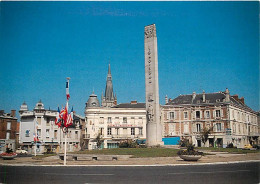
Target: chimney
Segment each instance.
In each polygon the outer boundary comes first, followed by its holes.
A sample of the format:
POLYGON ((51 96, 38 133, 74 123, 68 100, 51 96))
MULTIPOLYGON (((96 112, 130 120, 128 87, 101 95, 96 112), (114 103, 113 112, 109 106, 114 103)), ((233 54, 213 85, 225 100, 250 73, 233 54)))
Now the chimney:
POLYGON ((239 101, 238 96, 237 94, 236 94, 232 96, 236 101, 239 101))
POLYGON ((137 104, 137 101, 135 100, 130 102, 132 103, 130 104, 137 104))
POLYGON ((226 97, 225 95, 225 102, 230 102, 230 94, 228 88, 226 88, 225 93, 226 97))
POLYGON ((4 114, 4 110, 0 110, 0 116, 3 116, 4 114))
POLYGON ((16 115, 16 110, 11 110, 11 117, 15 117, 16 115))
POLYGON ((203 103, 205 103, 206 102, 205 91, 203 89, 203 103))
POLYGON ((114 105, 117 105, 117 99, 114 100, 114 105))
POLYGON ((192 97, 192 101, 194 101, 196 96, 196 92, 193 92, 192 97))
POLYGON ((241 103, 245 104, 244 101, 244 97, 242 97, 239 99, 241 103))
POLYGON ((165 97, 165 103, 166 105, 169 101, 168 100, 167 94, 165 97))

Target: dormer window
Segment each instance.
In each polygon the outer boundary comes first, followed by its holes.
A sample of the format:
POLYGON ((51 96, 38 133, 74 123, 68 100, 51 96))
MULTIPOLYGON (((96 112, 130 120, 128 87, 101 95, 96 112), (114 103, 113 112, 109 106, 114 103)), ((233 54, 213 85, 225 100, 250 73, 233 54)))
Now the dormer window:
POLYGON ((200 104, 200 100, 197 100, 197 104, 200 104))
POLYGON ((220 99, 216 99, 216 102, 220 102, 220 99))
POLYGON ((206 99, 206 103, 209 103, 211 101, 207 100, 206 99))

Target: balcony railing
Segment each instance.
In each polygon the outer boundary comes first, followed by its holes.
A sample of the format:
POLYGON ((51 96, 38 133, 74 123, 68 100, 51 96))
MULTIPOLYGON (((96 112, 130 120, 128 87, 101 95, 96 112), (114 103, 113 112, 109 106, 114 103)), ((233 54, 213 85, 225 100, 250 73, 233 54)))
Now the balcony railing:
POLYGON ((119 135, 112 135, 112 138, 119 138, 123 139, 126 138, 124 139, 131 138, 138 138, 142 136, 143 135, 135 135, 125 134, 121 134, 119 135))
POLYGON ((83 139, 85 139, 90 138, 90 134, 83 134, 83 139))

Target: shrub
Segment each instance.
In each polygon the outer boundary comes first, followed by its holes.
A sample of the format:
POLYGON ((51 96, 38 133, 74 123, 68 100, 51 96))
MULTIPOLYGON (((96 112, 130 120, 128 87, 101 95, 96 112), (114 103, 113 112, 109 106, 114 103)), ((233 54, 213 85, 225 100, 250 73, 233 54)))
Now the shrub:
POLYGON ((9 148, 6 148, 6 153, 13 153, 13 150, 9 148))
POLYGON ((189 142, 185 142, 186 144, 186 148, 188 149, 184 150, 180 150, 176 153, 179 155, 203 155, 203 152, 199 152, 195 150, 194 149, 194 145, 193 145, 188 141, 189 142))
POLYGON ((129 139, 122 141, 119 143, 119 148, 136 148, 138 146, 136 142, 137 141, 127 140, 129 139))
POLYGON ((234 148, 233 143, 229 143, 226 148, 234 148))
POLYGON ((186 147, 190 144, 188 139, 184 138, 180 140, 179 139, 178 144, 182 147, 186 147))

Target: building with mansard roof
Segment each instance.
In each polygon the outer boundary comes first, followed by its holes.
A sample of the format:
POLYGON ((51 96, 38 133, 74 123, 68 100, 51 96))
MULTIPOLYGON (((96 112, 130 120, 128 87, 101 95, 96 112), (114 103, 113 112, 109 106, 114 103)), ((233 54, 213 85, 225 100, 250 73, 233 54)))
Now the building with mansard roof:
POLYGON ((105 96, 101 95, 101 106, 98 99, 94 92, 90 95, 88 100, 86 104, 85 113, 85 121, 86 123, 84 127, 83 134, 84 143, 87 149, 96 149, 97 147, 96 137, 99 135, 103 141, 101 147, 106 148, 114 148, 118 147, 119 143, 124 140, 129 139, 135 140, 138 139, 142 140, 146 138, 146 116, 145 103, 139 103, 136 101, 132 101, 128 103, 117 104, 117 98, 113 90, 112 78, 111 69, 109 63, 108 70, 105 92, 105 96))
POLYGON ((166 103, 162 107, 162 116, 161 120, 164 125, 164 137, 171 137, 176 136, 189 139, 196 146, 204 146, 225 147, 231 143, 239 148, 243 148, 245 144, 256 144, 259 140, 259 136, 257 118, 257 113, 245 104, 244 97, 240 98, 236 95, 231 96, 229 91, 227 88, 224 92, 210 93, 204 93, 198 94, 194 93, 189 95, 181 95, 176 98, 171 100, 166 97, 166 103), (205 128, 212 128, 212 131, 207 142, 203 144, 201 136, 201 132, 205 128))
MULTIPOLYGON (((64 151, 65 140, 65 136, 61 129, 55 124, 55 120, 58 113, 56 110, 45 110, 44 105, 40 100, 31 112, 25 102, 21 106, 19 113, 20 113, 20 127, 19 140, 20 146, 24 149, 28 151, 28 153, 34 154, 36 149, 36 153, 39 154, 50 151, 58 153, 64 151), (38 137, 38 141, 35 145, 34 139, 36 135, 38 137)), ((81 120, 75 113, 74 115, 73 126, 69 128, 67 141, 68 143, 67 147, 67 151, 75 151, 80 150, 80 143, 81 133, 80 126, 81 120)))

